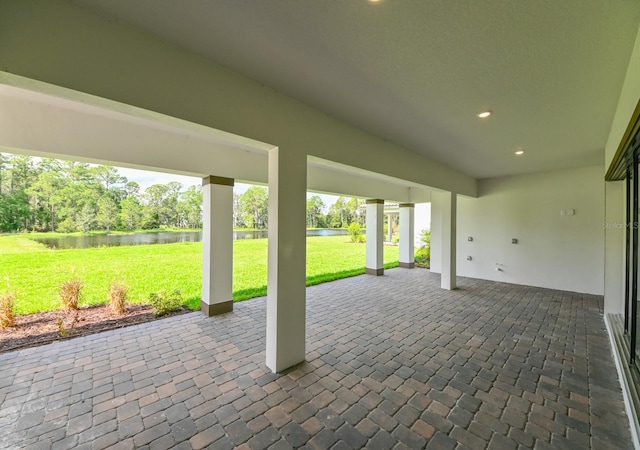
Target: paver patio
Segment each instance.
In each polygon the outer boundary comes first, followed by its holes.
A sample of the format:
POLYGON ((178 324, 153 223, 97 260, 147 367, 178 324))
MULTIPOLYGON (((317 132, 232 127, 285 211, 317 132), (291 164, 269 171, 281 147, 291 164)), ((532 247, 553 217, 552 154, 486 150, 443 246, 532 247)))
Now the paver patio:
POLYGON ((428 449, 579 448, 611 449, 634 448, 602 316, 603 297, 461 278, 458 291, 441 291, 439 276, 422 269, 386 271, 384 277, 361 276, 307 288, 307 361, 285 374, 271 374, 264 364, 266 299, 262 298, 237 304, 233 313, 212 318, 195 313, 44 346, 0 355, 0 448, 214 448, 313 448, 428 449))

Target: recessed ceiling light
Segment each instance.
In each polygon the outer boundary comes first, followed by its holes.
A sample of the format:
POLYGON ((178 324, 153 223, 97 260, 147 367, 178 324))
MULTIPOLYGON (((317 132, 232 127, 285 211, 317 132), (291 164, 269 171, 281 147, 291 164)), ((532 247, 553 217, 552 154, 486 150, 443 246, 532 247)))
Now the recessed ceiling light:
POLYGON ((477 117, 482 118, 487 118, 492 115, 492 111, 488 110, 487 111, 483 111, 477 114, 477 117))
POLYGON ((524 154, 524 150, 523 149, 519 149, 515 151, 515 155, 522 155, 524 154))

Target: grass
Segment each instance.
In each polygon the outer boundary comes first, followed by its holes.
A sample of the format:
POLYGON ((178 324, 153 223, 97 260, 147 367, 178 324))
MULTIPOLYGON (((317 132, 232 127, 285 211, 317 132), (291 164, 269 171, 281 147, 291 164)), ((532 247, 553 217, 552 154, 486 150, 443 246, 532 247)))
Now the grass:
MULTIPOLYGON (((109 288, 114 281, 124 282, 129 287, 128 296, 130 303, 146 303, 151 293, 163 290, 170 292, 179 289, 188 308, 200 309, 201 283, 201 243, 185 243, 58 250, 51 250, 29 239, 29 235, 0 235, 0 293, 10 290, 15 294, 15 314, 22 314, 59 309, 58 289, 65 282, 78 277, 83 283, 83 305, 104 304, 107 300, 109 288)), ((348 236, 307 237, 307 286, 364 273, 365 245, 348 243, 348 236)), ((267 268, 267 239, 234 240, 234 265, 233 300, 238 301, 266 294, 267 268)), ((386 246, 384 254, 385 268, 397 267, 398 263, 398 247, 386 246)))

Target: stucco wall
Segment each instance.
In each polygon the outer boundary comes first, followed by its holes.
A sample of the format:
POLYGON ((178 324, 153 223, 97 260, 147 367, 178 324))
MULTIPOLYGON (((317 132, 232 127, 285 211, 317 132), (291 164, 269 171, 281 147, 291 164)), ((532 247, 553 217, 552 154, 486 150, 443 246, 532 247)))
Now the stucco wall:
MULTIPOLYGON (((624 83, 605 149, 605 171, 607 170, 617 150, 640 97, 640 27, 637 36, 624 83)), ((623 228, 607 228, 606 233, 605 258, 605 312, 622 314, 624 306, 624 278, 625 236, 623 228)), ((625 219, 625 200, 624 193, 625 189, 622 182, 609 182, 606 186, 606 221, 610 223, 620 222, 625 219)))
POLYGON ((612 122, 610 133, 605 148, 605 168, 608 168, 616 152, 631 117, 640 97, 640 29, 639 27, 634 48, 631 55, 627 72, 619 100, 618 106, 612 122))
POLYGON ((604 246, 604 186, 602 180, 602 166, 482 180, 479 184, 479 198, 475 199, 462 197, 458 198, 458 212, 457 261, 458 275, 528 285, 595 294, 603 294, 604 246), (501 264, 502 271, 495 271, 496 263, 501 264), (514 238, 518 240, 518 244, 511 244, 514 238), (472 261, 467 261, 466 256, 472 256, 472 261))

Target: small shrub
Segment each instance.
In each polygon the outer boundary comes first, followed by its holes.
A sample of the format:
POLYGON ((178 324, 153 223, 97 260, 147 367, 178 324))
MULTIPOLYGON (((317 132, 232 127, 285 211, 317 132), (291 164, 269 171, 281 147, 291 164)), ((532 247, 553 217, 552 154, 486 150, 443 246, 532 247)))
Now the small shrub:
POLYGON ((183 300, 179 290, 174 291, 172 294, 164 290, 150 294, 149 298, 149 302, 154 309, 154 314, 157 316, 161 316, 177 310, 182 306, 183 300))
POLYGON ((431 234, 429 229, 423 229, 420 233, 420 240, 422 245, 415 253, 415 262, 418 267, 430 268, 430 242, 431 234))
POLYGON ((0 329, 4 329, 15 325, 15 322, 13 310, 15 301, 15 295, 10 292, 6 292, 0 296, 0 329))
POLYGON ((430 244, 431 234, 429 229, 423 229, 420 233, 420 239, 422 243, 422 247, 425 247, 430 248, 430 244))
POLYGON ((63 283, 59 290, 60 297, 63 309, 68 311, 73 310, 77 310, 80 300, 81 300, 82 290, 84 286, 82 282, 78 279, 74 279, 63 283))
POLYGON ((416 251, 414 259, 417 266, 426 268, 430 268, 430 247, 422 247, 416 251))
POLYGON ((350 242, 355 243, 363 242, 363 237, 360 224, 356 223, 353 223, 349 225, 348 229, 348 233, 350 237, 350 242))
POLYGON ((109 290, 108 297, 108 303, 111 310, 115 313, 121 315, 125 313, 125 308, 127 300, 128 292, 129 289, 125 284, 116 282, 111 285, 109 290))
POLYGON ((77 325, 84 319, 80 319, 79 315, 79 311, 76 310, 73 320, 72 320, 69 328, 65 328, 65 323, 63 318, 59 317, 56 322, 58 329, 58 334, 61 338, 71 334, 77 325))
POLYGON ((64 325, 64 321, 62 318, 58 318, 56 322, 58 329, 58 334, 60 337, 64 337, 68 334, 68 330, 66 329, 64 325))

